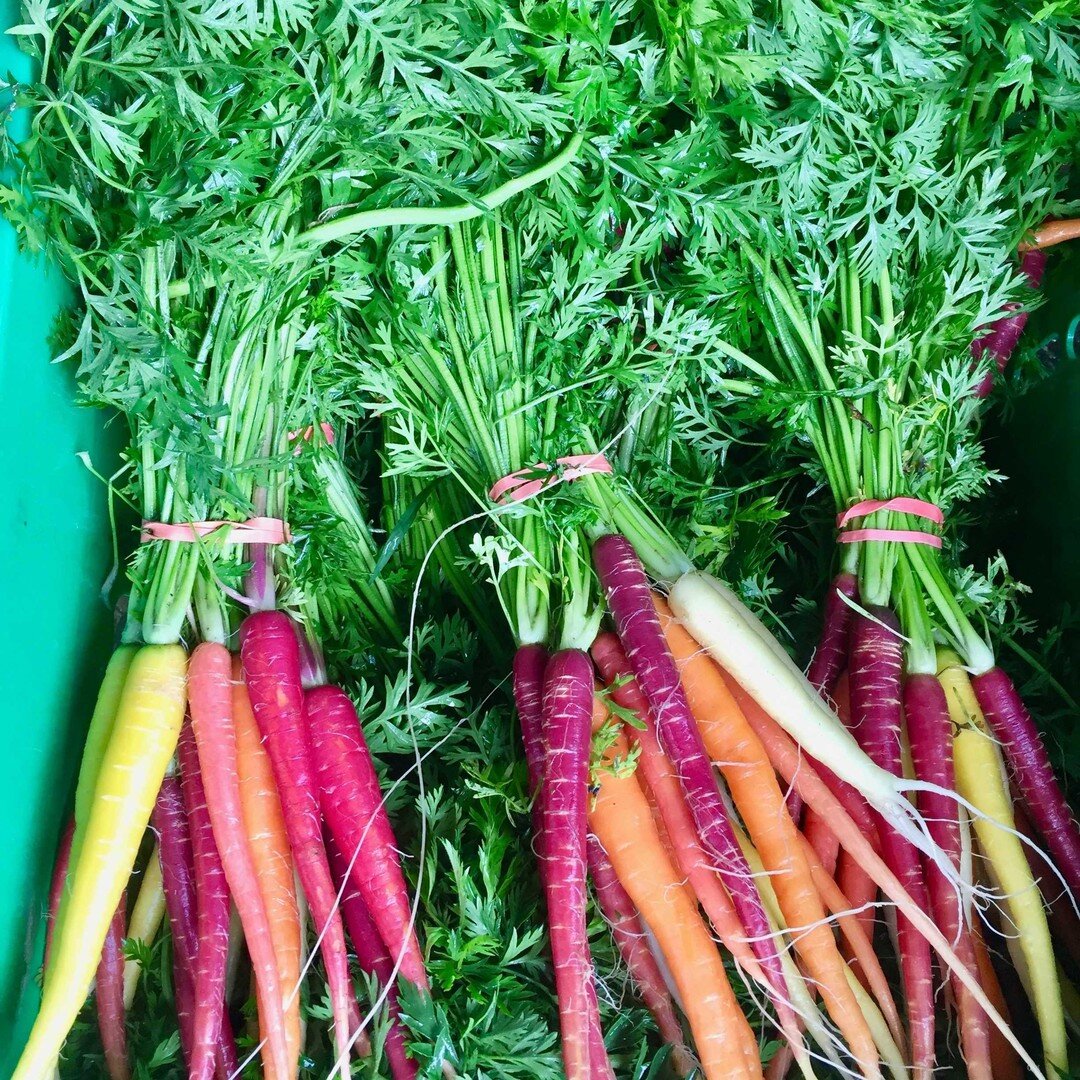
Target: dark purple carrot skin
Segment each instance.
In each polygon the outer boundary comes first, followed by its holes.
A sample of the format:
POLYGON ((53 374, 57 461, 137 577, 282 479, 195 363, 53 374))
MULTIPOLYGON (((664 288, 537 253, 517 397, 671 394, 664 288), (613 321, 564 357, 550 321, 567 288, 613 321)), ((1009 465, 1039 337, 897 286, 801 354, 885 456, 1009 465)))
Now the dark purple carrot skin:
MULTIPOLYGON (((666 643, 644 569, 628 539, 618 534, 610 534, 597 540, 593 547, 594 562, 622 643, 655 718, 661 745, 676 770, 703 845, 715 861, 716 870, 729 893, 747 937, 778 998, 786 998, 786 986, 772 931, 747 863, 727 817, 712 766, 680 682, 677 668, 666 643)), ((777 1006, 787 1013, 788 1031, 795 1027, 794 1015, 782 1003, 777 1006)))
MULTIPOLYGON (((916 778, 950 791, 956 790, 952 755, 952 731, 946 696, 938 679, 931 674, 907 675, 903 689, 904 712, 913 768, 916 778)), ((922 861, 931 910, 935 921, 965 967, 970 971, 978 970, 975 950, 959 893, 934 861, 924 857, 922 861)), ((992 1080, 990 1022, 985 1013, 972 999, 970 993, 959 979, 951 975, 949 980, 955 1004, 961 1045, 970 1080, 992 1080)), ((959 871, 962 841, 955 800, 934 792, 919 792, 918 803, 932 839, 959 871)))
POLYGON ((351 699, 338 687, 326 685, 307 691, 304 700, 311 754, 320 793, 323 816, 340 850, 349 855, 350 880, 357 887, 403 977, 425 990, 429 984, 414 926, 412 903, 401 867, 396 840, 384 804, 382 790, 351 699))
MULTIPOLYGON (((869 617, 858 612, 852 622, 848 671, 850 691, 852 730, 861 747, 878 766, 897 776, 902 775, 902 752, 901 745, 903 644, 895 614, 883 607, 867 607, 869 617)), ((920 1080, 932 1080, 935 1051, 934 994, 930 946, 907 920, 897 915, 897 940, 907 1009, 913 1073, 920 1080)), ((919 851, 876 814, 882 857, 922 911, 930 908, 919 851)))
POLYGON ((978 702, 991 731, 1001 745, 1022 799, 1025 812, 1036 829, 1074 898, 1080 899, 1080 831, 1056 778, 1038 730, 1010 678, 997 666, 971 680, 978 702))
POLYGON ((163 887, 173 946, 174 993, 182 1050, 186 1062, 190 1059, 193 1016, 193 960, 196 949, 195 925, 196 921, 193 861, 185 809, 179 779, 168 775, 163 781, 153 813, 153 826, 158 835, 163 887))
POLYGON ((823 697, 829 698, 842 672, 847 659, 850 628, 853 610, 847 600, 858 601, 858 584, 855 575, 845 571, 838 574, 830 584, 824 603, 821 635, 807 671, 807 678, 823 697))
POLYGON ((588 788, 591 748, 594 678, 592 663, 586 652, 565 649, 550 658, 545 671, 541 724, 544 758, 540 820, 544 844, 540 862, 542 883, 545 891, 560 1019, 562 1053, 567 1080, 585 1080, 612 1075, 601 1040, 599 1048, 593 1033, 599 1031, 593 971, 587 933, 586 852, 588 788), (598 1052, 604 1054, 601 1061, 593 1060, 598 1052))
MULTIPOLYGON (((532 816, 533 850, 539 861, 542 875, 545 867, 544 836, 542 813, 543 787, 542 783, 545 755, 543 731, 543 700, 544 678, 550 655, 542 645, 522 645, 516 652, 513 664, 513 691, 523 738, 530 794, 533 799, 532 816)), ((593 1077, 599 1080, 611 1074, 600 1022, 595 980, 591 979, 588 987, 590 1066, 593 1077)))
POLYGON ((244 674, 256 720, 264 738, 281 799, 288 838, 314 926, 322 938, 322 954, 333 1004, 336 1044, 339 1056, 347 1055, 351 1014, 356 1006, 350 983, 343 928, 322 836, 322 822, 319 793, 308 740, 298 640, 292 619, 278 611, 262 611, 249 616, 241 626, 241 655, 244 674))
POLYGON ((47 965, 50 957, 55 921, 64 889, 67 876, 74 829, 74 819, 72 818, 66 827, 60 841, 50 884, 43 965, 47 965))
POLYGON ((378 980, 379 985, 387 988, 387 1003, 390 1025, 384 1044, 384 1048, 393 1080, 413 1080, 418 1074, 418 1063, 407 1054, 407 1034, 399 1018, 398 995, 391 956, 360 893, 348 880, 349 863, 328 833, 326 845, 334 880, 341 895, 340 903, 343 919, 361 969, 378 980))
POLYGON ((123 975, 124 967, 123 942, 126 930, 126 904, 123 894, 104 941, 95 981, 95 996, 99 1030, 101 1037, 109 1080, 128 1080, 130 1073, 127 1051, 123 995, 124 983, 123 975))
POLYGON ((686 1045, 682 1028, 672 998, 648 941, 636 908, 620 882, 601 843, 596 836, 589 834, 587 838, 588 865, 596 899, 641 999, 652 1015, 662 1039, 672 1048, 671 1063, 680 1076, 689 1076, 696 1067, 695 1058, 686 1045))
POLYGON ((197 748, 190 721, 186 721, 180 735, 177 750, 194 870, 197 951, 194 956, 193 986, 195 1009, 193 1020, 191 1059, 189 1063, 189 1080, 210 1080, 214 1071, 215 1050, 225 1009, 225 987, 229 945, 230 901, 226 878, 214 837, 198 760, 197 748))

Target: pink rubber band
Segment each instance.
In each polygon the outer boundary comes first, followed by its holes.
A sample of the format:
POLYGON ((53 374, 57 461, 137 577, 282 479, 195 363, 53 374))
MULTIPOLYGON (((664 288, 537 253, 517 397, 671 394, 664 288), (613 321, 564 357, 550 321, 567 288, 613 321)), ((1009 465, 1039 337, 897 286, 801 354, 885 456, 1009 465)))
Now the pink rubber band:
POLYGON ((291 535, 288 525, 281 519, 265 517, 254 517, 244 522, 218 521, 206 521, 183 523, 143 522, 141 541, 164 540, 179 542, 194 542, 223 529, 228 531, 228 542, 261 545, 278 545, 290 542, 291 535))
POLYGON ((609 474, 613 472, 612 466, 602 454, 571 455, 558 458, 553 466, 542 463, 516 471, 498 480, 488 492, 489 499, 495 503, 522 502, 549 488, 564 482, 569 482, 590 474, 609 474))
POLYGON ((910 497, 901 496, 885 500, 870 499, 859 502, 837 516, 837 526, 841 531, 838 537, 838 543, 851 543, 873 541, 886 541, 916 543, 941 549, 942 537, 923 531, 895 529, 862 529, 844 530, 851 521, 879 511, 895 511, 926 519, 940 525, 944 523, 944 516, 940 508, 934 504, 910 497))
MULTIPOLYGON (((290 442, 300 440, 304 442, 309 442, 312 438, 314 434, 314 426, 310 425, 303 429, 287 432, 287 440, 290 442)), ((332 446, 335 441, 335 435, 334 430, 331 424, 327 422, 321 422, 319 426, 327 443, 332 446)), ((299 446, 295 452, 299 453, 300 449, 299 446)))

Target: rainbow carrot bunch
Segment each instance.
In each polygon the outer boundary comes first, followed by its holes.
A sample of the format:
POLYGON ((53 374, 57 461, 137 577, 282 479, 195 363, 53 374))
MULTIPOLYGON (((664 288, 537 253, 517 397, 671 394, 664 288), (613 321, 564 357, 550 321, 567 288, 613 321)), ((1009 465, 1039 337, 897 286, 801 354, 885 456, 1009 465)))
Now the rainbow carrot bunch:
MULTIPOLYGON (((1033 1062, 983 988, 974 956, 936 925, 907 865, 878 853, 872 835, 896 835, 897 848, 940 869, 946 889, 963 898, 961 874, 908 796, 909 783, 857 741, 774 640, 720 582, 696 569, 601 449, 626 416, 618 406, 593 412, 545 394, 545 373, 563 345, 539 330, 559 309, 525 308, 530 285, 553 266, 499 221, 455 228, 430 245, 431 312, 380 326, 363 376, 387 431, 391 476, 425 453, 428 469, 454 477, 478 510, 470 554, 489 576, 516 644, 513 681, 532 795, 532 841, 546 903, 564 1071, 569 1078, 620 1074, 606 1041, 588 934, 590 879, 633 978, 682 1070, 696 1058, 705 1076, 761 1075, 764 1068, 754 1032, 764 1011, 806 1076, 819 1058, 867 1076, 905 1073, 923 1050, 924 1031, 904 1024, 866 923, 834 876, 836 858, 800 833, 799 801, 828 823, 829 840, 870 879, 897 909, 928 968, 934 955, 1016 1053, 1033 1062), (735 988, 724 964, 729 956, 741 975, 735 988), (670 611, 649 581, 662 581, 670 611), (748 1015, 739 996, 759 1003, 748 1015)), ((674 305, 661 321, 633 326, 626 347, 661 371, 687 352, 710 349, 710 325, 674 305)), ((599 298, 596 318, 613 315, 609 300, 599 298)))

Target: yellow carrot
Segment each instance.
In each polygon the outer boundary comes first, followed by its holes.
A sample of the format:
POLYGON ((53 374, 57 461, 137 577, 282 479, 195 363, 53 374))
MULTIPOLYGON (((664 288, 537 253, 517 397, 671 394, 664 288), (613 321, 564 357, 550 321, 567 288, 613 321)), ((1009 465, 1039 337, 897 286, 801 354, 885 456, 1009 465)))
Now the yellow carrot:
POLYGON ((956 654, 942 650, 938 653, 939 678, 944 688, 954 729, 953 745, 957 792, 980 812, 974 819, 976 836, 994 882, 1003 895, 1001 902, 1016 933, 1006 935, 1035 1012, 1042 1040, 1047 1077, 1067 1068, 1065 1018, 1050 934, 1043 904, 1015 827, 1011 803, 998 746, 989 733, 966 672, 956 654))
MULTIPOLYGON (((126 937, 130 940, 139 941, 149 946, 155 939, 165 914, 165 901, 162 880, 162 873, 158 847, 156 843, 143 874, 137 897, 131 913, 126 937)), ((142 969, 137 961, 128 959, 124 967, 124 1010, 131 1010, 142 969)))
MULTIPOLYGON (((68 863, 67 881, 62 892, 54 923, 53 940, 59 942, 70 899, 70 883, 74 878, 85 839, 86 827, 102 762, 115 724, 118 706, 132 661, 137 651, 137 646, 121 645, 111 656, 101 683, 87 732, 78 775, 74 804, 74 829, 68 863)), ((50 953, 43 977, 45 984, 51 978, 52 958, 55 948, 50 953)))
POLYGON ((123 689, 111 738, 102 760, 80 859, 71 884, 70 901, 61 939, 55 945, 50 979, 45 989, 40 1010, 12 1080, 39 1080, 50 1075, 53 1065, 87 995, 108 929, 128 880, 159 789, 176 746, 186 703, 186 654, 179 645, 145 645, 133 658, 123 689))

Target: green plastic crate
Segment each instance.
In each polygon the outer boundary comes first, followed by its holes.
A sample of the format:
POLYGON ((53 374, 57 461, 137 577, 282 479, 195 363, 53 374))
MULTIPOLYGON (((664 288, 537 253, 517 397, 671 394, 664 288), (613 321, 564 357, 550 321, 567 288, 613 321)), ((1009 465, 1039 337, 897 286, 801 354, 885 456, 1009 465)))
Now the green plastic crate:
MULTIPOLYGON (((51 365, 48 340, 64 291, 56 274, 18 254, 12 228, 0 221, 0 392, 8 417, 0 467, 7 566, 4 603, 7 660, 0 670, 0 796, 6 809, 0 816, 0 1001, 0 1076, 10 1076, 39 1000, 36 979, 43 941, 41 913, 45 910, 51 861, 68 807, 81 744, 113 633, 112 619, 99 596, 112 559, 104 489, 76 455, 85 451, 106 474, 113 471, 117 442, 106 433, 103 412, 75 407, 72 367, 51 365)), ((31 66, 6 36, 0 44, 0 70, 26 79, 31 66)), ((12 0, 3 0, 4 26, 12 25, 17 8, 12 0)))

